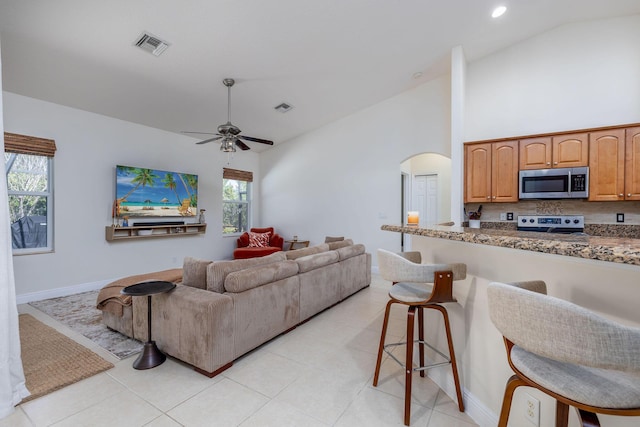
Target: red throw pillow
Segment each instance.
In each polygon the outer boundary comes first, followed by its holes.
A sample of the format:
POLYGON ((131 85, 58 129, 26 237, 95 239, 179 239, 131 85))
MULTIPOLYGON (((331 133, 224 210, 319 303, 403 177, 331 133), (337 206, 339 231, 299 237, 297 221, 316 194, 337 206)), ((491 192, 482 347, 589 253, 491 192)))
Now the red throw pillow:
POLYGON ((270 232, 264 233, 259 233, 249 232, 249 243, 248 247, 268 247, 271 233, 270 232))

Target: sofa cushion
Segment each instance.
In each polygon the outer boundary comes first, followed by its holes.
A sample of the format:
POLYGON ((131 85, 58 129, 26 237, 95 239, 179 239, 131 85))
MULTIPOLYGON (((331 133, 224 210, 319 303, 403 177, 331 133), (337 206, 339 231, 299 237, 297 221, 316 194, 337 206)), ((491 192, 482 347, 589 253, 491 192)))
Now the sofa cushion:
POLYGON ((328 243, 342 241, 344 240, 344 237, 341 236, 339 237, 326 236, 325 238, 325 242, 323 243, 328 243))
POLYGON ((355 244, 357 245, 352 245, 336 249, 337 254, 338 253, 340 261, 365 253, 365 248, 363 244, 355 244))
POLYGON ((240 293, 250 289, 290 277, 298 274, 298 264, 294 260, 290 260, 259 266, 255 266, 228 274, 225 280, 224 287, 226 292, 240 293))
POLYGON ((299 272, 302 273, 306 272, 328 265, 333 264, 339 261, 339 257, 337 251, 328 251, 301 257, 296 259, 299 268, 299 272))
POLYGON ((183 276, 182 283, 183 285, 201 289, 206 289, 206 280, 207 266, 214 261, 200 259, 191 257, 185 257, 183 263, 183 276))
POLYGON ((233 272, 259 265, 263 265, 286 260, 285 252, 280 251, 266 256, 255 258, 219 261, 215 261, 207 266, 207 290, 220 293, 224 293, 224 283, 227 275, 233 272))
POLYGON ((353 241, 351 239, 347 239, 345 240, 332 242, 328 243, 329 247, 330 250, 334 250, 348 246, 349 246, 353 245, 353 241))
POLYGON ((286 253, 286 258, 292 260, 302 257, 323 252, 329 251, 329 244, 321 244, 315 246, 288 251, 286 253))

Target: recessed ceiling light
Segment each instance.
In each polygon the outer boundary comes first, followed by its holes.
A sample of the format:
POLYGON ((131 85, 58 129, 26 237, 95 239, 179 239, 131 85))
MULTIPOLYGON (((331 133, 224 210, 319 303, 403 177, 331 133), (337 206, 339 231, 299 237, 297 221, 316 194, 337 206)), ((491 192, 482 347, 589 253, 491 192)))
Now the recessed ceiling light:
POLYGON ((506 6, 498 6, 493 10, 492 15, 491 13, 492 18, 497 18, 501 16, 505 13, 507 9, 506 6))

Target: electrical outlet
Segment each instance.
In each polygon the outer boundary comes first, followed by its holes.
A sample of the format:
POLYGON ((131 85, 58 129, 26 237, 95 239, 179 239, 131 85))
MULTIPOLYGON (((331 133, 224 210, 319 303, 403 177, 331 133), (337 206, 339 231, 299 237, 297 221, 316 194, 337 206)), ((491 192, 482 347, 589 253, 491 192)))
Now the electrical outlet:
POLYGON ((524 417, 536 426, 539 427, 540 423, 539 416, 540 418, 540 401, 529 394, 525 392, 525 408, 524 417))
POLYGON ((507 214, 505 213, 500 213, 500 219, 501 221, 505 221, 507 218, 507 214))
POLYGON ((616 216, 616 222, 620 223, 624 223, 624 213, 617 213, 616 216))
POLYGON ((508 212, 506 215, 507 220, 509 221, 513 221, 514 218, 513 213, 514 212, 508 212))

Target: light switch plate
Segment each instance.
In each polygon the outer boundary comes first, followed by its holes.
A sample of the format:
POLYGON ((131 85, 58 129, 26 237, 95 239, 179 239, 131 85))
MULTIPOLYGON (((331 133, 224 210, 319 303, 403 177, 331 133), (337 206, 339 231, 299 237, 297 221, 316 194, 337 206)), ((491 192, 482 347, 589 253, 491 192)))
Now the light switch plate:
POLYGON ((616 216, 616 222, 620 223, 624 223, 624 213, 617 213, 616 216))

